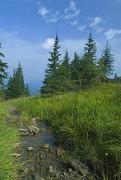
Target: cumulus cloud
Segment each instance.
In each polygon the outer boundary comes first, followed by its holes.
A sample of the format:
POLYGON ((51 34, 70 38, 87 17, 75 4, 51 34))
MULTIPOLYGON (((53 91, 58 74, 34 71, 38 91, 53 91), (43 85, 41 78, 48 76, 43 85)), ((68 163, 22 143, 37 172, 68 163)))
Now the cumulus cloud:
POLYGON ((113 39, 116 35, 120 35, 121 33, 121 29, 109 29, 109 30, 104 33, 104 34, 108 40, 109 40, 113 39))
POLYGON ((43 16, 41 17, 46 17, 46 16, 49 12, 49 10, 45 7, 40 7, 38 10, 39 15, 43 16))
POLYGON ((100 24, 103 20, 101 17, 97 16, 98 17, 94 17, 94 18, 90 24, 90 27, 94 27, 100 24))
POLYGON ((53 46, 54 42, 54 38, 47 38, 43 44, 42 45, 43 49, 49 49, 53 46))

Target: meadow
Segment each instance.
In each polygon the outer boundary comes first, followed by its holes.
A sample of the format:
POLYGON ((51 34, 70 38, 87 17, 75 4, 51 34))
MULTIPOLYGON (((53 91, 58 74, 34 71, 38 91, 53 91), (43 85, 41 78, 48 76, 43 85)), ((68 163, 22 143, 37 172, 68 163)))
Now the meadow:
POLYGON ((22 113, 22 117, 26 120, 32 117, 38 117, 42 120, 46 121, 51 124, 55 133, 59 138, 61 143, 72 152, 72 156, 77 157, 86 164, 87 164, 96 176, 101 176, 105 179, 120 179, 121 161, 121 85, 111 84, 103 84, 99 86, 88 90, 75 93, 71 93, 49 97, 44 98, 42 97, 36 97, 19 100, 18 105, 18 110, 22 113))
POLYGON ((5 120, 9 115, 9 111, 12 105, 11 102, 2 102, 1 100, 0 105, 0 179, 3 180, 10 180, 15 179, 16 174, 17 166, 16 162, 13 156, 14 150, 14 145, 18 140, 19 137, 18 134, 17 130, 15 126, 11 124, 7 124, 5 120))
POLYGON ((55 134, 62 145, 67 149, 71 151, 71 156, 74 158, 79 158, 82 162, 86 164, 97 178, 101 177, 105 180, 117 179, 121 179, 120 173, 121 173, 121 84, 103 84, 85 91, 81 91, 77 93, 70 93, 61 95, 57 95, 50 97, 43 97, 39 96, 35 97, 21 98, 15 100, 0 102, 0 179, 4 180, 8 180, 15 179, 17 168, 16 159, 11 155, 15 152, 13 148, 15 143, 20 141, 19 134, 16 127, 12 122, 12 124, 6 123, 5 119, 9 116, 9 112, 12 106, 17 107, 17 109, 21 114, 21 120, 30 122, 32 117, 39 117, 43 121, 49 123, 52 127, 55 134))

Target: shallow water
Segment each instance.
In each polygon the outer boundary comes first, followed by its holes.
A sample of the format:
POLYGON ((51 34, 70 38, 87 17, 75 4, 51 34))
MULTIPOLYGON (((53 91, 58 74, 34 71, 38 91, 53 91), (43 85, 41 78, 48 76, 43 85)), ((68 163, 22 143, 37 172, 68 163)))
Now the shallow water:
POLYGON ((44 122, 41 122, 41 121, 37 123, 37 125, 40 129, 44 129, 46 131, 42 133, 41 132, 33 136, 30 135, 28 136, 23 137, 23 142, 27 142, 24 144, 27 146, 31 146, 35 148, 36 149, 40 147, 41 145, 45 144, 49 144, 50 146, 54 146, 55 142, 55 140, 54 136, 53 136, 51 131, 48 125, 44 122))
POLYGON ((55 165, 59 166, 57 165, 60 164, 59 160, 57 160, 55 155, 53 155, 51 151, 55 151, 56 149, 55 143, 55 139, 53 135, 52 134, 51 130, 48 125, 44 122, 41 122, 41 121, 37 123, 37 125, 40 129, 44 129, 44 132, 41 132, 41 131, 37 134, 32 136, 30 135, 22 137, 22 140, 23 144, 21 150, 22 157, 21 162, 25 161, 24 170, 24 172, 27 168, 30 172, 26 174, 22 174, 21 176, 21 180, 41 180, 41 178, 50 179, 51 179, 48 172, 49 170, 49 166, 57 164, 55 165), (41 147, 46 144, 50 145, 49 146, 49 150, 47 149, 42 149, 41 147), (35 149, 32 151, 28 151, 27 147, 32 147, 35 149))

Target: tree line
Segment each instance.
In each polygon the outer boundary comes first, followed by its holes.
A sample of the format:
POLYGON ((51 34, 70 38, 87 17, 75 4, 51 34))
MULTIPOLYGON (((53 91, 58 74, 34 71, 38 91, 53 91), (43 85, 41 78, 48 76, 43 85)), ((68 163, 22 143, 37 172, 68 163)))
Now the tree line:
MULTIPOLYGON (((64 57, 62 58, 60 51, 61 51, 60 43, 57 33, 56 35, 53 47, 48 60, 49 61, 47 67, 45 71, 45 77, 43 82, 43 86, 41 87, 40 92, 42 94, 55 94, 59 92, 65 92, 82 90, 90 87, 102 82, 108 82, 113 71, 113 67, 114 59, 111 48, 108 42, 107 41, 106 46, 101 55, 98 59, 96 55, 97 51, 96 42, 95 42, 91 33, 90 33, 86 44, 85 45, 84 50, 81 56, 79 56, 77 52, 74 53, 73 58, 70 58, 68 51, 66 50, 64 57)), ((8 67, 7 63, 3 62, 4 57, 5 57, 3 53, 0 52, 0 92, 4 93, 5 98, 13 98, 21 96, 29 96, 29 89, 28 84, 25 84, 24 79, 23 71, 22 67, 20 63, 18 64, 18 68, 14 70, 13 75, 8 77, 7 69, 8 67), (8 79, 6 83, 4 85, 5 79, 8 79)), ((117 78, 115 74, 115 82, 119 81, 118 76, 117 78)), ((0 47, 1 49, 1 45, 0 43, 0 47)))
MULTIPOLYGON (((3 53, 1 51, 0 53, 0 94, 4 95, 5 99, 12 98, 14 98, 22 96, 29 96, 30 94, 28 84, 26 85, 24 81, 24 79, 23 70, 21 65, 19 61, 19 63, 17 69, 15 69, 12 76, 9 76, 7 72, 8 65, 6 64, 8 63, 4 63, 3 58, 5 57, 3 53), (7 80, 7 83, 5 83, 5 80, 7 80)), ((1 47, 1 42, 0 44, 0 49, 1 47)))
POLYGON ((50 53, 50 58, 48 59, 49 63, 48 62, 47 68, 45 72, 45 77, 43 82, 43 86, 41 87, 40 92, 43 94, 51 94, 61 92, 76 91, 91 87, 92 86, 98 83, 104 82, 108 82, 113 71, 113 68, 114 58, 112 54, 111 48, 108 42, 107 41, 105 49, 102 52, 101 57, 98 59, 96 55, 97 51, 96 43, 93 38, 92 34, 90 32, 89 37, 87 42, 85 45, 83 55, 79 56, 76 51, 72 60, 71 62, 67 49, 63 58, 61 58, 60 48, 60 44, 59 39, 57 34, 56 36, 52 50, 50 53))

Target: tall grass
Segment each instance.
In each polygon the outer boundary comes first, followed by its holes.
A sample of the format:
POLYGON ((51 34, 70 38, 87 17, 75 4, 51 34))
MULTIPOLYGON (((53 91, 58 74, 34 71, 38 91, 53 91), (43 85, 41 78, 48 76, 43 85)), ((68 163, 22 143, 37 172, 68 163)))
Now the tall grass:
POLYGON ((37 97, 29 99, 24 99, 21 101, 19 101, 18 109, 23 113, 23 117, 34 117, 39 116, 43 120, 48 121, 52 126, 54 130, 60 137, 62 143, 68 145, 69 149, 72 148, 74 154, 78 156, 81 160, 88 164, 99 176, 104 176, 114 180, 117 176, 120 180, 121 164, 121 85, 109 84, 105 84, 95 88, 91 89, 84 92, 76 93, 72 93, 46 98, 41 98, 37 97))
POLYGON ((18 139, 18 133, 16 129, 13 125, 9 125, 5 123, 5 119, 7 115, 8 117, 8 106, 10 109, 10 105, 12 104, 0 102, 0 180, 11 180, 15 179, 16 171, 17 167, 15 161, 15 160, 12 155, 13 153, 13 145, 18 139))

